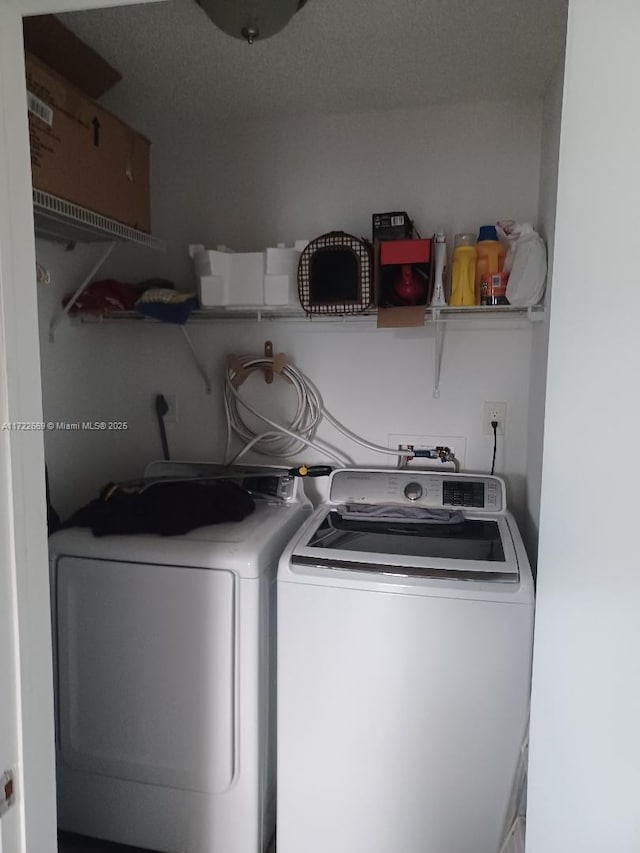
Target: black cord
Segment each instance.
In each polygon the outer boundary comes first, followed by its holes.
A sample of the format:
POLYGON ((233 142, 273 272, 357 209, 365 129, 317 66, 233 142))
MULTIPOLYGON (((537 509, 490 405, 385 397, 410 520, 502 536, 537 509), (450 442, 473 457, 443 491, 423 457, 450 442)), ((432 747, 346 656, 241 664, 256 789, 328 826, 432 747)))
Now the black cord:
POLYGON ((497 430, 498 422, 494 420, 490 423, 493 429, 494 441, 492 462, 491 469, 491 475, 494 475, 495 464, 497 445, 497 430))
POLYGON ((165 426, 164 417, 169 412, 169 407, 165 398, 161 393, 155 396, 155 407, 163 452, 164 460, 170 460, 170 456, 165 426))

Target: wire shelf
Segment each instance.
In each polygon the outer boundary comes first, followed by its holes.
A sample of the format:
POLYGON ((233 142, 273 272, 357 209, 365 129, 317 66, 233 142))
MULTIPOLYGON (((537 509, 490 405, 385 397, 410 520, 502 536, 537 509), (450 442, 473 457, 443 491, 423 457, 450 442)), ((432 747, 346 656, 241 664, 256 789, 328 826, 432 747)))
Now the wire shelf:
MULTIPOLYGON (((371 308, 357 314, 333 315, 308 315, 301 309, 294 306, 261 306, 247 307, 233 306, 235 307, 200 309, 195 311, 190 315, 188 323, 192 323, 231 320, 250 321, 284 320, 314 324, 337 323, 354 324, 369 321, 377 315, 376 308, 371 308)), ((436 309, 426 308, 425 313, 427 320, 444 320, 468 317, 469 319, 522 318, 535 322, 544 319, 544 306, 537 306, 530 308, 514 306, 473 306, 471 307, 445 307, 436 309)), ((82 323, 140 321, 155 323, 160 322, 150 318, 146 318, 134 311, 127 312, 110 312, 99 315, 92 314, 84 315, 79 314, 73 315, 73 320, 82 323)))
POLYGON ((162 251, 166 249, 164 241, 80 206, 38 189, 33 188, 33 198, 35 235, 43 239, 62 243, 87 242, 129 242, 148 248, 162 251))

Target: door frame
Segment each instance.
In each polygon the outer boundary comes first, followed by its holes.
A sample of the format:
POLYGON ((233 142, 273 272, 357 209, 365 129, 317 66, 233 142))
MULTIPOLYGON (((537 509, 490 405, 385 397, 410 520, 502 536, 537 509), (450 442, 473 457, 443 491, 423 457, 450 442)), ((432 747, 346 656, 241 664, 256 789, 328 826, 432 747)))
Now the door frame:
MULTIPOLYGON (((20 848, 15 853, 53 853, 56 849, 55 764, 53 692, 43 433, 38 429, 0 429, 0 530, 9 531, 0 546, 0 571, 13 593, 10 609, 13 617, 15 648, 3 650, 14 658, 16 671, 15 700, 8 699, 13 707, 3 709, 2 720, 15 720, 16 815, 19 821, 20 848)), ((6 423, 34 425, 42 423, 42 405, 30 159, 22 28, 22 16, 104 7, 130 4, 133 0, 0 0, 0 366, 4 381, 0 381, 0 427, 6 423)))

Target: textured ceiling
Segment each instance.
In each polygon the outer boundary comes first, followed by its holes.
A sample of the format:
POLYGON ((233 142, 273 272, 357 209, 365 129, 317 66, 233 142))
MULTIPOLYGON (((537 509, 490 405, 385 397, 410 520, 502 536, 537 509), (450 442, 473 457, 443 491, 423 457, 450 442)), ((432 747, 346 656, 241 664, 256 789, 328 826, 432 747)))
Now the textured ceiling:
POLYGON ((252 46, 220 33, 194 0, 171 0, 162 3, 67 14, 60 19, 122 72, 124 79, 104 100, 143 130, 165 124, 211 128, 228 119, 321 112, 379 110, 444 102, 538 97, 543 94, 564 44, 566 0, 310 0, 281 34, 252 46))

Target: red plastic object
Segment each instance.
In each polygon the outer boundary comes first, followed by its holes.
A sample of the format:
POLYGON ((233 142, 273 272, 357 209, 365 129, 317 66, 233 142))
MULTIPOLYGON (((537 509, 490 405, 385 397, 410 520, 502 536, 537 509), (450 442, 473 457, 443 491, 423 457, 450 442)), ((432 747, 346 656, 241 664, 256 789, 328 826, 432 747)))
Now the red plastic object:
POLYGON ((394 284, 394 294, 397 300, 400 305, 413 305, 424 304, 426 300, 426 291, 424 282, 420 280, 414 272, 412 264, 403 264, 400 268, 400 273, 394 284))

